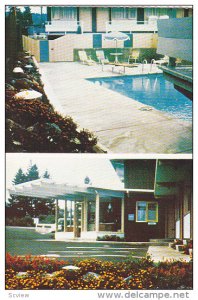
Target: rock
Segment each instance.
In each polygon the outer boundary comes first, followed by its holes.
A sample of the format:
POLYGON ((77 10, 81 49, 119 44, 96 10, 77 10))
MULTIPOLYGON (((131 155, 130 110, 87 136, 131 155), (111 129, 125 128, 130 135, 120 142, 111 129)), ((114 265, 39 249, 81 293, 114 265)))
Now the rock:
POLYGON ((11 91, 15 91, 16 90, 13 85, 9 84, 10 83, 5 83, 5 88, 8 92, 8 90, 11 91))
POLYGON ((13 73, 24 73, 23 69, 20 67, 16 67, 13 69, 13 73))
POLYGON ((18 78, 16 79, 21 78, 26 78, 31 80, 31 76, 25 73, 17 73, 15 74, 14 75, 14 79, 15 79, 18 78))
POLYGON ((18 272, 16 275, 16 277, 27 277, 28 275, 28 273, 26 272, 18 272))
POLYGON ((128 285, 130 282, 133 278, 133 276, 131 275, 124 279, 124 280, 128 285))
POLYGON ((52 129, 53 130, 58 134, 60 134, 62 131, 59 126, 54 123, 45 123, 45 125, 46 129, 50 129, 51 130, 52 129))
POLYGON ((34 86, 33 82, 29 79, 25 78, 20 78, 18 79, 12 80, 11 83, 18 89, 29 89, 33 87, 34 87, 34 86))
POLYGON ((20 99, 27 100, 34 100, 39 99, 40 101, 42 97, 42 93, 38 92, 34 90, 24 90, 19 92, 15 95, 15 99, 20 100, 20 99))
POLYGON ((76 266, 70 265, 62 267, 63 270, 74 271, 80 270, 80 268, 76 266))
MULTIPOLYGON (((62 132, 59 126, 54 123, 46 123, 42 125, 42 130, 46 131, 46 134, 50 134, 51 133, 59 135, 62 132)), ((27 130, 28 132, 39 133, 41 128, 40 123, 37 123, 32 126, 27 128, 27 130)))
POLYGON ((82 276, 83 280, 87 281, 96 280, 98 280, 100 277, 100 275, 96 273, 92 272, 87 272, 84 276, 83 274, 83 278, 82 276))

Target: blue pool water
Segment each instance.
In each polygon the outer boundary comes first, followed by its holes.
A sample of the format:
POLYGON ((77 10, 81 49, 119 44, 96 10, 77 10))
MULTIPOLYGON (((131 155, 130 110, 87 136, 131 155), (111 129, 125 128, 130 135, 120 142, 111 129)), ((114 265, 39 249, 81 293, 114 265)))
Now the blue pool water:
POLYGON ((125 76, 102 78, 89 78, 88 80, 94 83, 105 87, 112 90, 120 93, 126 96, 136 100, 142 103, 153 107, 158 110, 168 113, 177 118, 182 119, 188 121, 192 121, 192 101, 179 92, 175 89, 172 83, 164 79, 163 74, 150 74, 148 75, 125 76))

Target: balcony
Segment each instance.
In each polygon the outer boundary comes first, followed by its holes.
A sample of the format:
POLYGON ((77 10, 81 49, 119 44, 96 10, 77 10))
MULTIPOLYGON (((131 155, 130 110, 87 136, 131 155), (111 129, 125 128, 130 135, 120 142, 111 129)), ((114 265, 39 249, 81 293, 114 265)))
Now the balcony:
POLYGON ((155 32, 158 30, 157 27, 157 20, 155 17, 154 19, 150 19, 147 21, 138 21, 135 19, 130 19, 124 20, 126 19, 118 20, 114 20, 106 22, 106 32, 114 31, 118 31, 133 32, 151 32, 149 31, 155 32))
POLYGON ((45 26, 45 31, 48 35, 53 34, 65 34, 68 32, 73 32, 75 33, 79 31, 79 32, 83 34, 83 23, 82 21, 72 20, 66 21, 68 20, 55 20, 51 21, 48 21, 45 26))

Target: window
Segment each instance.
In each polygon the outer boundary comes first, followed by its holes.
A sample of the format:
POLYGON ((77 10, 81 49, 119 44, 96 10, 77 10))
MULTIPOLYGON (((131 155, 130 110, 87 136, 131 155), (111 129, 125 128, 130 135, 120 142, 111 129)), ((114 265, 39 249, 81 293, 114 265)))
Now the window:
POLYGON ((158 203, 154 202, 138 201, 136 204, 136 222, 158 222, 158 203))
POLYGON ((52 7, 52 20, 69 20, 67 21, 77 20, 77 8, 75 7, 52 7))
POLYGON ((150 16, 156 16, 158 17, 166 15, 170 15, 170 9, 166 8, 145 8, 145 15, 147 19, 150 16))
POLYGON ((136 19, 136 12, 137 12, 136 8, 127 8, 122 7, 118 8, 112 8, 112 19, 136 19))

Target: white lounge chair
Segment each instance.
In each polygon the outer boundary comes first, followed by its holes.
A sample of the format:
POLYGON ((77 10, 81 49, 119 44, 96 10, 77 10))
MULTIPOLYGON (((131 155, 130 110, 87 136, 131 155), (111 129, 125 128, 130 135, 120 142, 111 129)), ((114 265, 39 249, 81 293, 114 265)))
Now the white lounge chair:
POLYGON ((90 56, 87 56, 86 52, 83 50, 79 51, 78 52, 79 58, 82 63, 84 64, 91 65, 95 64, 95 61, 92 60, 90 56))
POLYGON ((100 64, 108 64, 109 62, 108 58, 105 57, 104 52, 103 50, 96 50, 96 56, 100 64))
POLYGON ((154 60, 154 63, 157 64, 161 65, 164 64, 168 64, 169 62, 169 57, 168 56, 164 56, 164 57, 158 60, 154 60))

